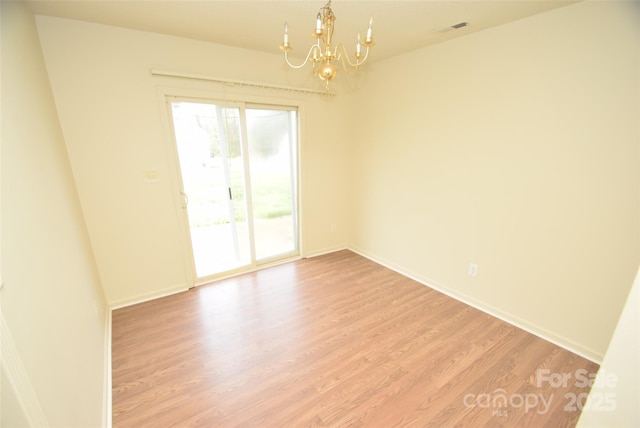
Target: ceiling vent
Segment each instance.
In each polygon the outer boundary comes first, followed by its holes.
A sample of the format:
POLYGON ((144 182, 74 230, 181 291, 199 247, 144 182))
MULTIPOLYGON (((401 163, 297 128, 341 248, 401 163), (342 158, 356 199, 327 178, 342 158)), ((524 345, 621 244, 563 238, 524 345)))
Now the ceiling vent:
POLYGON ((451 31, 460 29, 466 27, 470 25, 469 22, 462 22, 446 27, 436 30, 437 33, 445 33, 451 31))

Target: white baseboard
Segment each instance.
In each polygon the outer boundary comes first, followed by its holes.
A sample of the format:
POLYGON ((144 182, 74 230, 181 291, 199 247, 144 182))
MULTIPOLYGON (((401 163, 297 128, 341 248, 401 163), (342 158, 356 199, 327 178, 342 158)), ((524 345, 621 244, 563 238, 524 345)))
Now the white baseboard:
POLYGON ((177 286, 155 292, 147 293, 140 295, 135 296, 128 298, 118 300, 113 302, 109 302, 109 308, 112 310, 118 309, 129 306, 160 298, 174 294, 180 293, 188 290, 189 286, 186 284, 182 284, 177 286))
POLYGON ((305 253, 303 257, 304 258, 312 258, 317 257, 335 252, 349 249, 349 248, 345 246, 341 246, 339 247, 334 247, 327 249, 311 252, 305 253))
POLYGON ((103 418, 105 428, 112 428, 112 361, 111 357, 112 343, 112 310, 108 307, 106 310, 106 342, 105 347, 106 375, 105 383, 106 389, 105 394, 103 418))
POLYGON ((456 292, 445 286, 435 281, 425 280, 395 264, 356 248, 347 248, 350 250, 366 258, 390 269, 419 283, 442 293, 452 298, 479 310, 558 346, 595 363, 601 364, 603 357, 600 353, 583 345, 577 343, 570 339, 556 334, 538 326, 532 324, 520 318, 464 294, 456 292))
POLYGON ((19 403, 22 408, 22 412, 29 423, 30 426, 37 427, 48 427, 49 425, 46 417, 27 373, 25 369, 6 322, 0 311, 0 327, 1 347, 0 354, 2 357, 2 369, 5 370, 10 386, 13 390, 19 403))

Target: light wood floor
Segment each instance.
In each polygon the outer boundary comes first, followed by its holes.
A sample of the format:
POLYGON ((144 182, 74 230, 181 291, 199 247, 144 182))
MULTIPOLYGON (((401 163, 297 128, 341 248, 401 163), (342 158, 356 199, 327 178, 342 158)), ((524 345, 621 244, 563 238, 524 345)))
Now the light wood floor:
POLYGON ((113 312, 113 427, 228 427, 367 426, 371 427, 460 426, 575 426, 588 387, 580 388, 583 378, 599 369, 597 365, 348 251, 342 251, 315 258, 305 259, 229 279, 172 296, 117 310, 113 312))

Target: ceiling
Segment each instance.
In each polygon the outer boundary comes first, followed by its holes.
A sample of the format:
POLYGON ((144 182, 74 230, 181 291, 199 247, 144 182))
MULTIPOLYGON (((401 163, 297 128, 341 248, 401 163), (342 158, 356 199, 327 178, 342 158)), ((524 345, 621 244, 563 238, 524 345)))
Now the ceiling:
MULTIPOLYGON (((24 0, 34 14, 49 15, 195 39, 271 53, 279 53, 278 45, 282 42, 284 23, 288 23, 292 55, 304 56, 314 40, 311 36, 317 12, 327 0, 299 0, 277 1, 260 0, 208 1, 178 0, 52 0, 34 1, 24 0)), ((369 61, 381 60, 429 45, 567 5, 576 2, 561 0, 428 0, 424 1, 410 0, 373 1, 365 0, 334 0, 331 5, 336 17, 334 40, 345 44, 349 51, 353 51, 358 32, 365 34, 369 18, 373 17, 373 37, 376 43, 370 55, 369 61), (471 25, 461 29, 444 32, 438 31, 464 21, 471 25)))

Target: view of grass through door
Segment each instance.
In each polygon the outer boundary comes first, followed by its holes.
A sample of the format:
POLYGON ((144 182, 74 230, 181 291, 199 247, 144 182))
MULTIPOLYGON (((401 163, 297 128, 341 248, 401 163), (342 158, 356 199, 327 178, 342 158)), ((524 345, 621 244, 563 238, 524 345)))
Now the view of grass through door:
POLYGON ((185 101, 170 102, 182 186, 196 277, 202 279, 296 254, 298 250, 297 224, 296 175, 297 118, 295 110, 237 105, 220 105, 213 103, 185 101))

